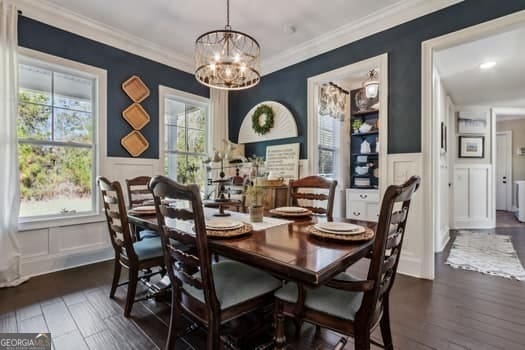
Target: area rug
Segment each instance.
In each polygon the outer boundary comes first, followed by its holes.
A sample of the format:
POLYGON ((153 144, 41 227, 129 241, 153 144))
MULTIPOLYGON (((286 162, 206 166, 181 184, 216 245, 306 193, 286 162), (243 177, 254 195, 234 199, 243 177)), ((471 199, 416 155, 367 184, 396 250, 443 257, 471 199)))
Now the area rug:
POLYGON ((488 234, 468 231, 459 231, 457 236, 454 241, 448 258, 446 262, 450 267, 480 272, 485 274, 520 280, 525 280, 525 271, 514 248, 511 240, 511 236, 505 235, 488 234))

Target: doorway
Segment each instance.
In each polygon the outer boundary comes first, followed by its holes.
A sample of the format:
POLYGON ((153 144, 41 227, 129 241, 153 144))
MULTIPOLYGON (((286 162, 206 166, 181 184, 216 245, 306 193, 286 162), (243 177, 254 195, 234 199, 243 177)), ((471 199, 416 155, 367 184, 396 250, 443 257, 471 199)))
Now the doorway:
MULTIPOLYGON (((422 107, 423 119, 422 128, 423 144, 423 152, 425 159, 425 172, 429 191, 426 200, 427 225, 433 239, 425 239, 428 265, 433 266, 434 252, 451 248, 451 243, 440 245, 441 230, 446 224, 445 206, 449 208, 448 224, 451 229, 476 230, 496 233, 498 217, 496 209, 504 208, 506 213, 511 213, 515 210, 514 171, 508 169, 513 160, 508 160, 517 154, 516 143, 496 134, 496 110, 525 107, 525 84, 511 81, 508 68, 524 69, 520 76, 525 74, 525 66, 521 61, 521 46, 512 41, 498 39, 513 36, 518 39, 525 30, 525 11, 491 21, 424 42, 422 46, 422 107), (436 101, 446 102, 449 98, 453 106, 452 117, 443 112, 439 115, 436 101), (492 37, 497 44, 491 45, 485 41, 492 37), (513 51, 501 48, 506 42, 513 51), (436 89, 441 89, 442 99, 438 98, 436 89), (435 79, 436 70, 440 80, 437 85, 435 79), (468 62, 472 65, 468 68, 464 65, 468 62)), ((447 111, 445 103, 441 111, 447 111)))
POLYGON ((512 204, 512 131, 500 131, 496 133, 495 171, 496 201, 496 211, 511 211, 512 207, 511 202, 512 204))

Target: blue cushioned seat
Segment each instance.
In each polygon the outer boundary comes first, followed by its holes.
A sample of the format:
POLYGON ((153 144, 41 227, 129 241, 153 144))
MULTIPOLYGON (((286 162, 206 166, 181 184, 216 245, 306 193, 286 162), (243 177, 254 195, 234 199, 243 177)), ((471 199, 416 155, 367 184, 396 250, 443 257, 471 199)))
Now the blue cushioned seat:
POLYGON ((134 250, 140 260, 144 260, 153 258, 162 257, 163 253, 161 241, 160 236, 156 236, 158 237, 153 237, 146 239, 141 240, 133 243, 134 250))
MULTIPOLYGON (((316 288, 306 288, 305 306, 313 310, 321 312, 344 319, 353 321, 357 312, 361 305, 363 297, 363 292, 350 292, 323 286, 316 288)), ((275 292, 275 297, 286 302, 293 303, 297 303, 298 293, 298 289, 296 283, 287 283, 285 286, 275 292)), ((342 273, 336 276, 336 279, 350 281, 357 281, 361 280, 345 273, 342 273)))
POLYGON ((139 231, 139 237, 142 239, 146 238, 150 238, 159 237, 159 233, 158 232, 153 230, 146 229, 144 230, 139 231))
MULTIPOLYGON (((213 276, 217 298, 223 310, 251 299, 274 291, 282 285, 281 281, 262 271, 257 269, 235 261, 226 260, 212 265, 213 276)), ((186 284, 182 286, 186 292, 203 303, 205 303, 203 291, 186 284)))

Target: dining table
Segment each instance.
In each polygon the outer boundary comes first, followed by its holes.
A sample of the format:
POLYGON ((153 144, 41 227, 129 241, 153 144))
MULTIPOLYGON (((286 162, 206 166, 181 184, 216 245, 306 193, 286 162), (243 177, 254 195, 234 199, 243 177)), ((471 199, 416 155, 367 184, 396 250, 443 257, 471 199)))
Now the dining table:
MULTIPOLYGON (((212 252, 229 259, 238 261, 266 271, 285 280, 301 283, 311 286, 321 285, 339 273, 344 271, 351 265, 369 254, 372 248, 373 239, 361 241, 336 241, 319 238, 310 234, 310 227, 318 222, 328 221, 326 217, 313 215, 307 217, 291 219, 285 224, 270 227, 260 230, 256 230, 239 237, 223 239, 209 238, 208 245, 212 252)), ((156 216, 151 214, 141 215, 134 213, 128 213, 128 220, 130 224, 161 232, 156 216)), ((376 223, 338 218, 334 218, 330 221, 351 223, 363 226, 370 230, 375 230, 376 223)))

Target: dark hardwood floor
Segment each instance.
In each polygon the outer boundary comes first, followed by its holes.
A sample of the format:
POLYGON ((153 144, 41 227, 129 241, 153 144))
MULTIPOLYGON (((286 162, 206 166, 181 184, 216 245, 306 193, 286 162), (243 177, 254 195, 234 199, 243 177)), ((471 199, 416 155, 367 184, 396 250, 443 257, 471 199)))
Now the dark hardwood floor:
MULTIPOLYGON (((153 349, 164 348, 170 309, 166 303, 150 300, 134 304, 131 319, 124 318, 122 309, 125 295, 125 287, 119 288, 115 300, 109 299, 109 287, 112 275, 112 263, 106 262, 36 277, 17 287, 0 290, 0 332, 52 332, 55 350, 108 349, 153 349)), ((391 314, 395 348, 408 350, 417 349, 525 349, 525 283, 452 268, 444 264, 450 248, 450 243, 444 252, 436 256, 436 280, 430 281, 398 275, 391 297, 391 314)), ((305 325, 299 339, 292 339, 293 326, 289 328, 290 349, 329 349, 337 343, 340 336, 325 330, 316 335, 314 327, 305 325)), ((514 245, 523 263, 525 262, 525 227, 501 227, 490 232, 497 234, 508 234, 512 236, 514 245)), ((204 345, 205 335, 202 330, 198 330, 178 340, 177 349, 201 349, 204 345)), ((359 263, 351 268, 351 272, 361 275, 366 271, 366 263, 359 263)), ((351 339, 345 349, 354 348, 351 339)), ((379 332, 375 332, 373 338, 380 340, 379 332)), ((246 345, 253 350, 256 345, 246 345)))

